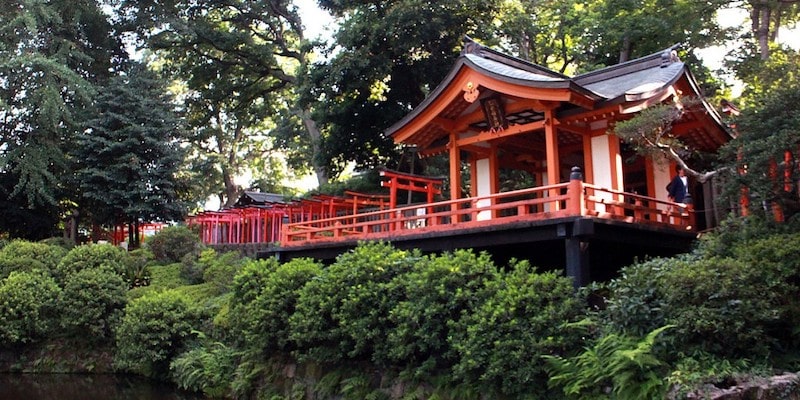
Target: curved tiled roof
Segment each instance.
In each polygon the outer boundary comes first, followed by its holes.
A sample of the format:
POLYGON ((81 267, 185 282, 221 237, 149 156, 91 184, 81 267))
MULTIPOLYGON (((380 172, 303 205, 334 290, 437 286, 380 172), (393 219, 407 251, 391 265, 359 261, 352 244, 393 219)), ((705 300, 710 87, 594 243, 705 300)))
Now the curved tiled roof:
MULTIPOLYGON (((522 87, 550 90, 568 90, 593 102, 595 108, 603 105, 639 101, 658 96, 683 77, 696 92, 697 85, 684 63, 679 60, 675 52, 677 45, 649 55, 626 62, 572 77, 480 45, 467 37, 462 52, 448 74, 424 101, 402 119, 386 130, 384 134, 391 136, 415 119, 445 91, 463 68, 468 68, 482 75, 522 87)), ((708 114, 721 127, 720 118, 714 109, 706 105, 708 114)), ((685 94, 700 96, 699 92, 685 94)), ((578 106, 586 109, 585 103, 578 106)))

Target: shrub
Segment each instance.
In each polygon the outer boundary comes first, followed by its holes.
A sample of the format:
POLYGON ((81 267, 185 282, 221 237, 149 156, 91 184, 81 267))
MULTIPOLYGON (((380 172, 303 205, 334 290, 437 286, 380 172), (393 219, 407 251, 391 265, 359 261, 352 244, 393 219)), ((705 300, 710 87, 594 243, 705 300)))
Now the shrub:
POLYGON ((777 303, 775 304, 780 315, 777 322, 769 327, 770 335, 778 340, 784 352, 790 348, 796 351, 800 350, 800 304, 800 234, 796 233, 788 234, 776 234, 741 243, 732 249, 736 259, 750 265, 752 269, 760 273, 764 282, 770 284, 766 289, 771 291, 771 295, 777 303))
POLYGON ((697 253, 706 258, 715 257, 732 257, 736 255, 736 248, 745 243, 771 236, 785 234, 793 234, 800 231, 800 218, 796 217, 784 223, 777 223, 770 217, 756 216, 748 217, 730 217, 722 222, 720 226, 712 233, 703 235, 698 246, 697 253))
POLYGON ((78 337, 83 336, 92 341, 103 341, 111 337, 112 329, 118 322, 126 302, 126 294, 128 285, 123 278, 110 270, 101 268, 102 269, 84 269, 68 276, 63 289, 59 297, 59 302, 62 309, 61 326, 74 336, 78 337))
POLYGON ((242 266, 247 260, 236 252, 229 252, 221 254, 217 254, 214 250, 209 249, 202 252, 198 261, 203 271, 203 280, 213 285, 220 294, 230 291, 233 284, 234 277, 240 271, 242 266))
POLYGON ((116 333, 117 351, 115 355, 115 364, 119 369, 153 377, 165 377, 170 363, 182 350, 183 345, 191 332, 194 317, 185 298, 174 291, 165 291, 161 292, 148 292, 141 297, 130 302, 125 308, 123 317, 116 333))
POLYGON ((43 243, 38 243, 21 240, 13 240, 0 250, 0 277, 5 277, 16 267, 29 271, 35 269, 42 268, 51 273, 67 252, 64 248, 43 243))
POLYGON ((770 332, 780 321, 785 297, 789 292, 785 282, 774 278, 775 274, 732 258, 700 258, 686 256, 670 259, 657 259, 625 268, 621 277, 610 284, 613 294, 608 306, 608 319, 612 327, 630 334, 637 334, 659 325, 672 324, 676 327, 665 333, 665 341, 671 341, 673 346, 684 349, 688 352, 699 350, 720 356, 761 358, 769 354, 776 341, 770 332))
POLYGON ((783 300, 779 296, 786 291, 778 289, 784 283, 772 281, 769 275, 742 262, 731 259, 708 259, 690 263, 679 263, 666 275, 665 299, 667 306, 665 311, 666 323, 676 324, 675 335, 680 339, 679 348, 683 348, 682 344, 698 347, 713 354, 735 357, 745 355, 760 358, 769 354, 770 348, 775 342, 768 334, 769 327, 780 320, 779 304, 783 300))
POLYGON ((68 251, 69 250, 75 247, 75 243, 73 240, 63 237, 51 237, 46 239, 41 240, 40 243, 41 243, 53 246, 57 246, 62 248, 68 251))
POLYGON ((695 258, 684 256, 672 258, 656 258, 625 267, 620 270, 620 276, 610 282, 608 286, 612 294, 611 298, 607 299, 606 308, 606 318, 611 324, 611 329, 632 336, 643 336, 661 326, 666 325, 664 313, 667 306, 665 296, 665 277, 669 270, 678 262, 690 262, 695 258))
MULTIPOLYGON (((200 263, 196 254, 186 254, 181 260, 180 276, 189 284, 199 284, 203 282, 203 265, 200 263)), ((215 251, 212 249, 211 249, 201 251, 201 255, 207 251, 215 251)))
POLYGON ((90 244, 76 247, 69 251, 61 260, 56 269, 57 273, 56 278, 64 279, 70 275, 84 269, 90 269, 107 268, 121 276, 125 276, 127 260, 128 256, 124 250, 110 244, 90 244))
POLYGON ((459 250, 453 253, 424 257, 414 264, 410 272, 398 278, 398 284, 406 297, 400 300, 387 316, 394 327, 388 332, 387 341, 388 357, 393 362, 415 371, 418 377, 426 376, 434 369, 450 367, 457 361, 458 355, 450 346, 448 340, 453 334, 452 330, 458 329, 457 323, 463 316, 471 314, 487 299, 487 283, 498 278, 498 270, 488 254, 484 253, 476 254, 471 251, 459 250))
POLYGON ((238 331, 245 339, 248 347, 255 349, 258 355, 267 356, 277 351, 289 352, 294 349, 290 345, 289 319, 294 313, 301 288, 309 281, 320 274, 323 267, 318 263, 309 259, 294 259, 275 268, 273 272, 266 276, 259 295, 250 303, 236 303, 232 312, 235 316, 236 323, 234 330, 238 331))
POLYGON ((392 282, 396 276, 406 273, 421 257, 418 253, 398 250, 385 243, 362 243, 353 250, 343 254, 317 278, 310 281, 301 289, 295 312, 290 318, 291 338, 297 345, 297 353, 301 359, 309 359, 321 362, 335 362, 344 359, 367 360, 375 355, 388 354, 385 338, 390 331, 386 316, 404 296, 399 286, 392 282))
POLYGON ((554 272, 536 273, 525 261, 513 266, 510 272, 503 273, 499 279, 489 282, 491 295, 471 313, 464 315, 458 323, 460 329, 453 334, 452 345, 460 357, 454 368, 455 375, 463 380, 514 398, 536 394, 544 396, 543 389, 546 385, 546 374, 541 363, 523 360, 537 360, 546 355, 564 355, 571 349, 579 348, 581 343, 580 332, 564 329, 564 324, 579 320, 584 314, 573 288, 572 280, 554 272))
POLYGON ((0 279, 4 278, 9 276, 11 272, 32 272, 37 271, 49 274, 51 270, 45 267, 43 263, 30 257, 11 257, 3 255, 0 255, 0 279))
POLYGON ((32 342, 47 335, 56 324, 58 320, 58 297, 60 289, 52 277, 41 272, 15 272, 10 273, 7 278, 0 280, 0 344, 5 345, 32 342))
POLYGON ((154 261, 154 256, 148 249, 140 248, 128 252, 128 256, 125 261, 125 266, 124 278, 129 288, 133 288, 137 287, 146 286, 150 284, 151 277, 148 265, 154 261))
POLYGON ((269 277, 280 265, 276 258, 251 260, 244 264, 241 270, 234 278, 228 312, 227 321, 234 338, 240 346, 253 348, 258 346, 250 341, 248 333, 255 332, 257 322, 253 317, 256 305, 256 300, 260 298, 269 277))
POLYGON ((198 254, 201 248, 200 236, 185 226, 171 226, 163 229, 155 235, 147 240, 146 245, 153 253, 157 261, 164 263, 173 263, 180 262, 185 255, 190 254, 198 254))

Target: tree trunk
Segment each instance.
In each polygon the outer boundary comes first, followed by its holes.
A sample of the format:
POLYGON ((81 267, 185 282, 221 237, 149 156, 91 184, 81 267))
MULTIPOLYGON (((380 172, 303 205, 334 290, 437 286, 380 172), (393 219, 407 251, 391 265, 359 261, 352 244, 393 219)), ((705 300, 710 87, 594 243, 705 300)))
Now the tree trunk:
POLYGON ((632 42, 630 36, 626 34, 623 38, 622 46, 620 50, 619 63, 622 63, 630 60, 631 53, 632 49, 632 42))
POLYGON ((762 2, 760 5, 757 18, 758 18, 758 25, 755 33, 757 38, 761 60, 767 60, 769 56, 770 21, 771 10, 769 6, 766 2, 762 2))
POLYGON ((226 199, 225 200, 224 207, 231 207, 235 204, 238 199, 239 195, 239 190, 238 186, 234 183, 234 178, 230 171, 230 168, 223 166, 222 169, 222 175, 225 187, 225 191, 224 194, 226 199))
POLYGON ((64 234, 64 238, 68 240, 77 245, 78 243, 78 227, 80 219, 80 212, 77 210, 72 210, 66 221, 65 225, 64 234))
POLYGON ((329 178, 326 166, 321 161, 321 133, 315 122, 311 117, 311 114, 309 110, 302 110, 301 115, 302 119, 307 132, 308 132, 312 147, 312 154, 311 161, 319 186, 329 183, 329 178))

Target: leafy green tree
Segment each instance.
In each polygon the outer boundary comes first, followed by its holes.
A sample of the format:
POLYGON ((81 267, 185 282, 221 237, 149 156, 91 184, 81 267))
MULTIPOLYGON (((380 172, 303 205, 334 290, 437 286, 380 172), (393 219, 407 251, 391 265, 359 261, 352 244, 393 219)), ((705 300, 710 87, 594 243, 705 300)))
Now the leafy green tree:
POLYGON ((499 35, 507 40, 501 41, 508 51, 536 64, 548 67, 563 73, 573 70, 582 59, 582 50, 581 41, 584 34, 582 21, 586 18, 586 0, 517 0, 504 2, 501 12, 499 27, 499 35))
POLYGON ((334 177, 348 161, 353 161, 360 167, 383 165, 395 166, 397 153, 391 141, 380 133, 400 119, 412 108, 418 105, 443 77, 460 51, 464 35, 493 38, 492 29, 501 1, 461 0, 444 2, 434 1, 401 0, 367 2, 353 1, 320 1, 319 5, 340 20, 340 26, 327 50, 331 55, 329 59, 315 64, 311 67, 302 103, 313 111, 313 118, 323 131, 322 152, 334 177))
POLYGON ((662 50, 677 43, 682 43, 690 49, 703 47, 716 43, 725 37, 725 33, 718 26, 716 16, 717 9, 725 2, 720 0, 702 1, 644 0, 601 0, 597 1, 584 1, 581 7, 583 13, 579 23, 586 33, 579 44, 587 56, 582 64, 583 69, 592 69, 596 66, 613 65, 662 50))
POLYGON ((745 109, 736 124, 740 135, 726 148, 730 158, 736 160, 739 173, 731 181, 730 192, 735 195, 741 194, 741 188, 746 188, 753 212, 762 212, 765 204, 778 204, 789 217, 800 211, 800 202, 798 195, 798 181, 800 174, 798 170, 800 139, 797 130, 800 125, 800 81, 795 78, 790 80, 791 76, 797 72, 796 67, 794 73, 788 74, 784 86, 758 97, 753 107, 745 109), (788 150, 790 157, 786 158, 788 150))
POLYGON ((275 139, 271 133, 279 114, 290 112, 292 100, 291 88, 297 81, 296 70, 307 62, 308 48, 303 35, 302 23, 295 6, 286 1, 245 1, 215 2, 175 1, 171 2, 119 0, 122 28, 136 32, 149 49, 155 52, 155 61, 166 74, 180 82, 187 113, 187 120, 192 129, 192 170, 197 175, 224 189, 220 196, 224 205, 233 205, 241 192, 233 178, 248 171, 257 178, 272 172, 259 170, 261 158, 277 157, 275 139))
POLYGON ((183 133, 180 119, 175 115, 171 101, 166 97, 164 85, 154 74, 141 65, 134 64, 126 73, 112 79, 97 99, 98 116, 88 122, 88 129, 78 137, 78 145, 73 151, 82 196, 95 222, 109 224, 127 223, 131 234, 130 243, 132 247, 138 247, 139 242, 137 222, 180 220, 184 216, 185 206, 177 197, 177 169, 181 164, 184 154, 181 144, 183 133))
POLYGON ((771 48, 775 43, 778 36, 778 32, 781 27, 789 25, 797 21, 800 16, 800 1, 796 0, 749 0, 744 2, 734 1, 734 5, 743 4, 750 14, 751 27, 749 33, 750 38, 757 44, 759 57, 762 61, 770 58, 771 48))
MULTIPOLYGON (((74 144, 74 136, 80 132, 94 93, 94 85, 106 79, 117 63, 125 57, 120 41, 112 32, 108 19, 95 0, 59 0, 44 2, 33 0, 10 0, 0 8, 0 111, 0 174, 3 178, 0 199, 53 215, 52 209, 58 207, 61 200, 70 198, 68 164, 65 154, 74 144)), ((11 221, 28 220, 35 224, 38 212, 24 213, 22 208, 3 207, 3 214, 13 213, 11 221)))

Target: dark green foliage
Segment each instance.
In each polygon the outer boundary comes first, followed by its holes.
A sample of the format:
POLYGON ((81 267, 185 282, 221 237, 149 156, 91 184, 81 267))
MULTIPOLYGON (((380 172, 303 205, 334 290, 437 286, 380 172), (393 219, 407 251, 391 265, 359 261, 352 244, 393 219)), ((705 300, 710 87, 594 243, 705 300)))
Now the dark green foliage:
POLYGON ((14 271, 23 272, 32 272, 34 271, 49 274, 49 270, 40 261, 27 257, 18 257, 12 258, 5 256, 0 256, 0 279, 10 276, 8 275, 14 271))
MULTIPOLYGON (((25 0, 8 0, 0 10, 0 110, 3 117, 0 123, 0 148, 4 148, 0 161, 0 171, 15 178, 15 183, 0 198, 23 204, 28 208, 44 211, 70 195, 62 191, 68 182, 65 171, 67 164, 66 154, 76 133, 82 130, 81 124, 94 93, 94 84, 110 75, 113 62, 121 60, 124 56, 120 40, 113 33, 107 17, 96 2, 59 0, 42 3, 25 0)), ((26 217, 19 222, 31 222, 26 217)))
POLYGON ((694 254, 667 259, 654 259, 621 269, 621 277, 611 282, 609 286, 613 294, 608 303, 607 316, 612 329, 636 336, 667 324, 674 324, 675 328, 665 333, 665 339, 688 354, 700 351, 716 357, 762 359, 798 351, 798 322, 800 275, 797 264, 800 257, 800 239, 796 233, 779 233, 788 227, 770 227, 754 219, 729 222, 719 233, 706 237, 694 254))
POLYGON ((643 338, 627 336, 623 334, 611 333, 599 338, 593 345, 574 357, 566 358, 555 356, 545 356, 546 368, 550 374, 549 386, 561 389, 568 399, 596 400, 611 399, 623 400, 660 399, 664 397, 667 387, 664 377, 667 372, 667 365, 654 354, 653 349, 656 339, 668 326, 651 331, 643 338))
POLYGON ((57 326, 59 306, 57 300, 61 290, 51 276, 39 271, 32 272, 13 272, 6 278, 0 280, 0 346, 7 346, 22 343, 29 343, 45 337, 57 326))
POLYGON ((65 279, 70 275, 84 269, 90 269, 107 268, 121 276, 125 276, 128 257, 125 251, 118 247, 108 244, 90 244, 76 247, 68 252, 61 260, 56 268, 55 274, 58 279, 65 279))
POLYGON ((230 391, 230 379, 234 374, 237 363, 236 350, 220 342, 212 342, 208 340, 202 340, 202 345, 179 355, 170 364, 170 373, 173 382, 183 389, 199 392, 213 398, 220 398, 226 396, 230 391))
MULTIPOLYGON (((665 325, 665 310, 668 306, 666 302, 663 283, 669 269, 678 262, 676 258, 657 258, 621 269, 619 278, 612 281, 609 286, 613 296, 607 300, 606 317, 611 326, 611 330, 631 336, 642 336, 651 331, 665 325)), ((691 262, 694 258, 690 257, 683 262, 691 262)))
POLYGON ((388 316, 393 326, 386 339, 389 351, 387 356, 394 363, 418 370, 414 374, 420 378, 435 370, 452 366, 458 359, 458 353, 451 348, 448 338, 453 336, 453 330, 459 328, 464 329, 466 325, 458 324, 461 318, 469 315, 481 306, 491 295, 488 285, 499 278, 497 269, 487 253, 476 254, 470 251, 458 250, 453 253, 426 257, 416 262, 411 271, 396 280, 405 296, 394 308, 388 316))
POLYGON ((108 269, 83 269, 67 276, 62 290, 58 299, 59 305, 62 310, 61 319, 61 326, 66 334, 93 342, 102 342, 114 337, 112 331, 117 325, 127 300, 126 293, 129 285, 121 276, 108 269))
POLYGON ((769 327, 780 319, 779 294, 786 292, 778 287, 784 283, 774 281, 770 275, 750 265, 734 259, 708 259, 687 263, 677 263, 665 277, 665 318, 667 323, 676 325, 674 333, 679 348, 696 346, 703 350, 724 356, 733 357, 749 354, 755 357, 767 356, 775 341, 768 333, 769 327))
MULTIPOLYGON (((280 352, 286 354, 295 349, 290 340, 289 319, 294 314, 301 288, 308 282, 321 274, 322 266, 318 263, 309 259, 295 259, 278 266, 272 265, 260 266, 271 271, 264 279, 258 295, 249 303, 242 302, 240 298, 232 297, 231 317, 233 321, 232 329, 242 336, 247 346, 263 357, 280 352)), ((256 263, 250 263, 250 269, 256 263)))
POLYGON ((452 340, 452 345, 461 358, 453 370, 456 377, 512 398, 532 397, 537 395, 546 397, 544 389, 547 378, 543 365, 534 361, 545 355, 562 355, 580 347, 582 341, 579 331, 565 329, 565 325, 578 320, 584 315, 581 304, 575 294, 571 279, 553 272, 538 273, 525 262, 511 266, 512 270, 501 275, 497 280, 489 282, 491 295, 458 322, 460 328, 452 340))
POLYGON ((374 133, 383 131, 424 100, 427 93, 439 83, 457 56, 465 35, 490 39, 500 7, 501 1, 463 0, 441 2, 404 0, 391 2, 327 1, 320 3, 323 8, 342 19, 334 41, 328 45, 333 55, 325 62, 313 65, 306 83, 312 87, 299 90, 302 104, 309 103, 316 108, 315 119, 319 126, 325 126, 328 134, 323 138, 322 155, 334 177, 348 161, 354 161, 360 167, 387 165, 393 168, 398 159, 394 145, 389 138, 374 133))
POLYGON ((68 251, 76 246, 75 242, 67 238, 63 237, 52 237, 44 239, 39 242, 48 245, 61 247, 68 251))
MULTIPOLYGON (((134 64, 125 74, 113 78, 97 97, 98 116, 88 122, 88 128, 79 138, 74 154, 78 167, 77 177, 79 181, 83 200, 91 209, 92 217, 95 222, 107 224, 126 223, 131 225, 138 221, 170 221, 182 219, 185 214, 185 206, 178 198, 177 174, 185 153, 179 142, 183 136, 181 122, 175 114, 173 104, 166 94, 166 84, 143 65, 134 64)), ((137 234, 130 245, 135 249, 140 244, 137 234)))
POLYGON ((229 252, 221 254, 217 254, 214 250, 207 250, 202 252, 197 263, 202 266, 204 281, 213 285, 219 294, 229 292, 233 286, 234 278, 241 269, 243 264, 248 260, 242 257, 238 252, 229 252))
POLYGON ((180 264, 180 277, 190 284, 199 284, 203 282, 204 266, 199 262, 199 258, 197 254, 188 253, 182 258, 180 264))
POLYGON ((368 360, 372 357, 379 365, 385 362, 385 355, 390 351, 385 339, 391 330, 386 317, 404 296, 402 289, 392 279, 408 272, 421 257, 418 253, 398 250, 385 243, 364 243, 347 253, 340 255, 334 264, 324 270, 320 276, 310 281, 301 289, 295 312, 290 318, 291 339, 297 346, 299 359, 323 362, 334 362, 346 360, 368 360))
POLYGON ((147 240, 146 245, 148 249, 152 252, 156 260, 162 263, 169 263, 180 262, 182 258, 189 254, 199 255, 201 244, 199 235, 188 228, 184 226, 170 226, 163 229, 155 235, 147 240))
POLYGON ((151 278, 148 266, 154 259, 153 254, 148 249, 140 248, 128 252, 128 256, 125 265, 125 269, 124 278, 130 288, 132 288, 149 285, 151 278))
POLYGON ((20 240, 13 240, 0 250, 0 278, 7 276, 11 269, 3 267, 4 261, 9 262, 15 262, 12 260, 34 260, 31 264, 40 265, 44 270, 49 272, 53 271, 61 259, 68 251, 60 246, 55 246, 42 243, 37 243, 20 240))
MULTIPOLYGON (((737 129, 740 133, 738 137, 726 146, 726 154, 729 160, 736 160, 735 171, 747 171, 731 177, 728 192, 734 196, 740 196, 742 188, 747 188, 752 213, 757 214, 764 213, 764 203, 779 205, 788 218, 800 212, 800 204, 798 188, 800 158, 797 150, 800 145, 800 137, 796 128, 800 125, 800 82, 798 78, 790 79, 785 80, 781 79, 776 89, 756 97, 754 106, 744 110, 737 120, 737 129), (789 161, 785 159, 785 151, 792 151, 794 155, 789 161)), ((796 55, 796 60, 791 63, 795 69, 800 55, 796 55)), ((795 76, 800 77, 800 71, 795 71, 795 76)))
POLYGON ((187 300, 176 292, 170 290, 161 292, 150 292, 137 299, 131 301, 125 308, 124 315, 116 332, 117 350, 115 356, 115 365, 122 370, 153 377, 166 377, 170 363, 181 351, 191 332, 194 320, 190 305, 187 300))

